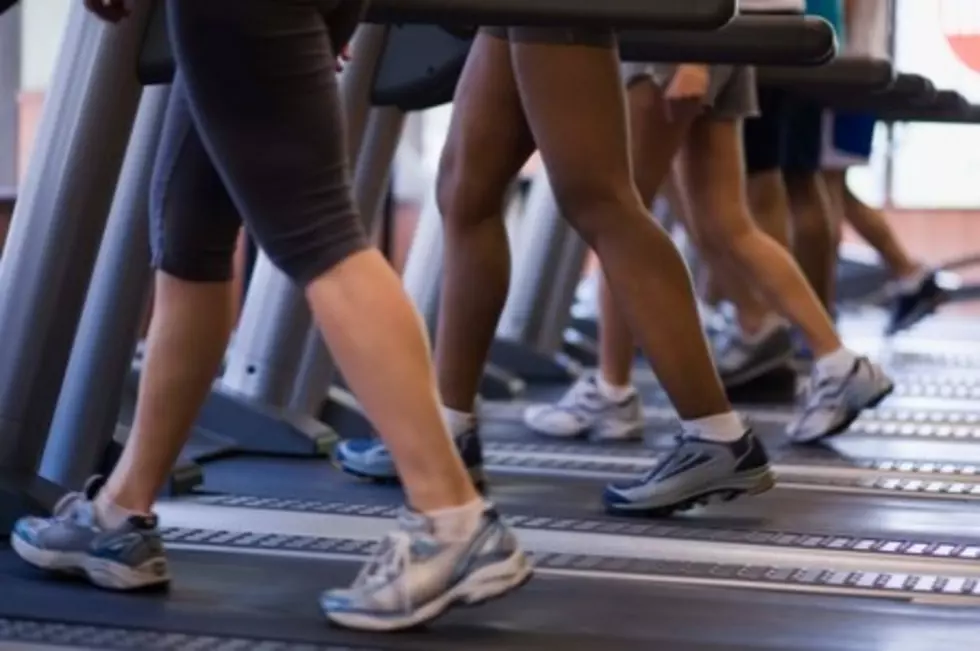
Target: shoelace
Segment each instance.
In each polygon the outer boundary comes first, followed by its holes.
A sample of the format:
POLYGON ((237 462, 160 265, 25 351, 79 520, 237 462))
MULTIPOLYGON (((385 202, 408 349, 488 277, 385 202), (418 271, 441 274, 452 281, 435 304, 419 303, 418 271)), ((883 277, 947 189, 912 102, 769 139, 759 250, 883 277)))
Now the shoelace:
POLYGON ((395 593, 400 610, 407 613, 411 608, 411 599, 404 581, 404 576, 411 557, 412 536, 406 531, 396 531, 389 534, 381 541, 375 554, 364 566, 353 583, 354 589, 372 592, 385 586, 391 586, 395 593))

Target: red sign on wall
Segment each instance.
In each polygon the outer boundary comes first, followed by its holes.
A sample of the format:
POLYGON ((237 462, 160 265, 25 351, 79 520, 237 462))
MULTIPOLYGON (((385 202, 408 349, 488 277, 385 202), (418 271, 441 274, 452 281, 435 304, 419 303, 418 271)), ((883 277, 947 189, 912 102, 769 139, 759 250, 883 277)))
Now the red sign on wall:
POLYGON ((936 3, 940 14, 940 21, 946 39, 955 55, 959 58, 962 63, 974 71, 980 73, 980 0, 940 0, 936 3))

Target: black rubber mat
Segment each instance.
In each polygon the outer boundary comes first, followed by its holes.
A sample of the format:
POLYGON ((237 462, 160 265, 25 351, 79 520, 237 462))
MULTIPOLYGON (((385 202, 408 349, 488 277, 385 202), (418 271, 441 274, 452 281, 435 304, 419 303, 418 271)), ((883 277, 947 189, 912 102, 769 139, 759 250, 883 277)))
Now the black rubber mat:
MULTIPOLYGON (((675 523, 701 527, 795 531, 817 534, 885 537, 899 539, 906 537, 972 545, 980 541, 980 518, 976 517, 977 502, 934 502, 917 498, 888 497, 778 488, 764 495, 713 506, 670 519, 675 523)), ((252 459, 237 458, 214 462, 206 466, 204 491, 218 493, 304 500, 339 501, 361 504, 396 505, 402 502, 402 492, 398 486, 373 484, 347 476, 324 462, 312 460, 252 459)), ((600 500, 603 483, 597 480, 516 476, 495 476, 491 483, 490 497, 507 514, 622 521, 621 517, 605 515, 600 500)))
MULTIPOLYGON (((899 638, 906 649, 972 648, 979 620, 974 611, 878 601, 668 586, 636 582, 541 575, 518 594, 478 609, 455 613, 426 630, 387 637, 338 631, 325 624, 316 605, 321 589, 351 581, 358 567, 350 562, 206 552, 171 552, 174 585, 167 594, 128 595, 107 593, 73 582, 49 580, 22 565, 10 552, 0 552, 0 618, 80 625, 116 631, 114 648, 140 648, 138 636, 150 630, 186 636, 180 649, 218 649, 221 637, 242 640, 237 649, 277 649, 275 642, 349 649, 417 649, 421 651, 501 649, 522 650, 560 649, 566 651, 670 649, 676 651, 753 649, 843 651, 884 648, 899 638), (134 647, 119 646, 119 630, 132 630, 134 647)), ((85 637, 80 635, 75 644, 85 645, 85 637)))

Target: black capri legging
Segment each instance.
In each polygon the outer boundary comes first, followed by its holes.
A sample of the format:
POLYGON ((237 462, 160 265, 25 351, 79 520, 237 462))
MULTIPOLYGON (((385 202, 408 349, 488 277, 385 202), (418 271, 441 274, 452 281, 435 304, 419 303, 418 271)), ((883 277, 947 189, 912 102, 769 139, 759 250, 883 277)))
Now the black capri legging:
POLYGON ((344 125, 335 73, 335 54, 351 35, 360 17, 359 6, 346 0, 167 0, 169 35, 177 67, 154 173, 151 201, 153 259, 156 268, 188 281, 210 282, 230 280, 237 235, 243 221, 270 259, 301 287, 369 244, 351 198, 344 125))

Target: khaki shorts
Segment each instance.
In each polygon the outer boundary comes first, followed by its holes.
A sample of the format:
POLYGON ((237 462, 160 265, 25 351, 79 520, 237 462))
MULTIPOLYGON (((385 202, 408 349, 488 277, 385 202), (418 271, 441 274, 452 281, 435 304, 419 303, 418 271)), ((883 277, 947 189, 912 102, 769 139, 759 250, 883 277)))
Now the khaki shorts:
MULTIPOLYGON (((754 68, 750 66, 709 65, 709 86, 703 102, 709 116, 726 119, 737 119, 758 116, 759 108, 754 68)), ((677 71, 678 64, 658 64, 624 63, 622 67, 623 78, 627 86, 647 77, 662 88, 667 88, 677 71)))

